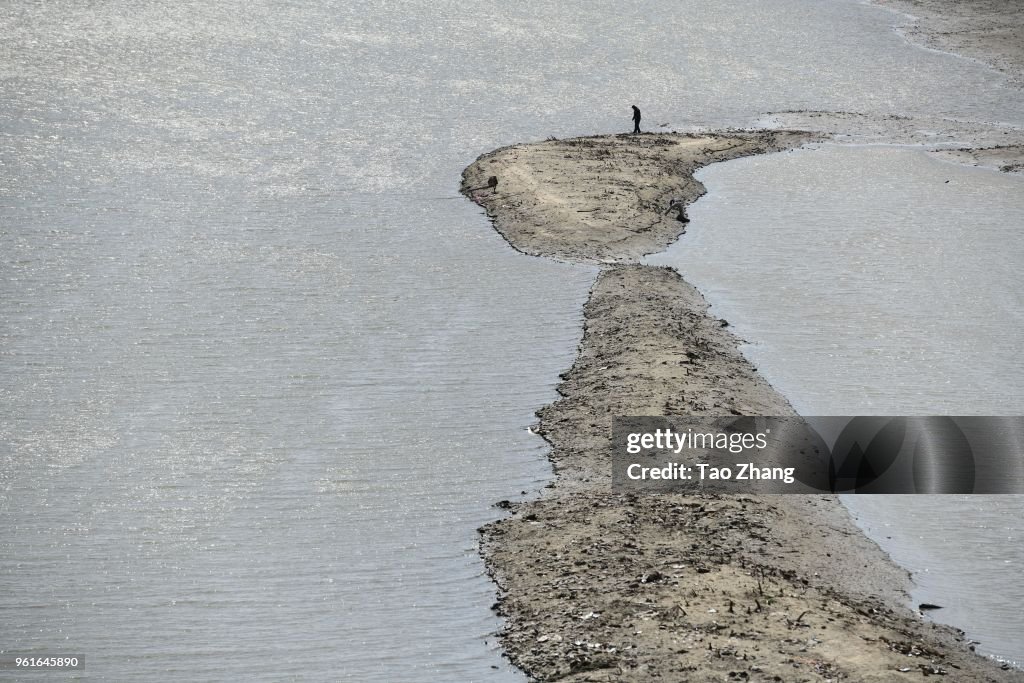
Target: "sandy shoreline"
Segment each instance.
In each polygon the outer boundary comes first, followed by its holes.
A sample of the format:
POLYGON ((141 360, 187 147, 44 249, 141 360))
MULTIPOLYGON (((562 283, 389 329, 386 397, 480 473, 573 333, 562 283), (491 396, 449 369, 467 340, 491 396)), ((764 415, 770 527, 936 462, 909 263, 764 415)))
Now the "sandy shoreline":
POLYGON ((900 12, 913 19, 899 30, 909 39, 930 48, 974 59, 993 67, 1006 74, 1012 86, 1024 86, 1024 16, 1019 3, 1009 0, 870 0, 874 4, 900 12))
POLYGON ((670 197, 692 202, 704 192, 691 173, 701 166, 728 158, 792 148, 816 137, 792 130, 699 136, 679 135, 606 136, 511 146, 483 156, 464 172, 462 191, 486 208, 498 231, 520 252, 603 266, 584 309, 585 328, 577 359, 558 388, 561 398, 540 411, 540 432, 549 442, 557 479, 540 500, 510 506, 511 516, 482 528, 484 558, 501 594, 497 608, 507 623, 501 636, 507 656, 533 679, 574 681, 677 680, 711 681, 890 680, 944 673, 959 681, 1020 681, 1024 675, 972 654, 956 630, 925 622, 902 605, 909 578, 855 527, 845 509, 832 497, 627 496, 611 492, 607 450, 612 416, 647 414, 793 414, 788 402, 763 380, 739 352, 738 341, 721 321, 708 316, 705 300, 672 270, 636 264, 641 255, 664 248, 685 226, 664 211, 670 197), (499 178, 498 192, 479 190, 493 174, 499 178))
POLYGON ((672 243, 686 227, 666 210, 672 197, 689 204, 704 194, 704 188, 692 175, 697 168, 719 161, 792 148, 811 140, 825 138, 805 132, 779 131, 737 132, 714 136, 686 135, 600 136, 505 147, 483 155, 464 172, 462 190, 485 207, 499 233, 519 252, 566 261, 602 264, 635 262, 643 255, 658 251, 672 243), (486 186, 488 178, 500 170, 499 192, 470 192, 486 186))

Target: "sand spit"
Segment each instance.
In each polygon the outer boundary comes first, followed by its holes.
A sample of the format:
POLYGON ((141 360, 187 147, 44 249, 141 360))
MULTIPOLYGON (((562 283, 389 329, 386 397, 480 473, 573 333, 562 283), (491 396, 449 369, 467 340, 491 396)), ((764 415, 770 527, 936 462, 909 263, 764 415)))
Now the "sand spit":
POLYGON ((796 147, 812 138, 808 133, 778 130, 706 136, 674 134, 600 136, 508 146, 485 155, 464 171, 462 190, 487 209, 497 230, 520 252, 567 261, 593 263, 636 262, 642 255, 660 250, 675 240, 686 226, 666 210, 672 197, 690 203, 704 194, 704 187, 691 176, 696 169, 713 162, 796 147), (495 193, 485 189, 489 177, 498 175, 500 183, 495 193))
POLYGON ((574 261, 610 263, 599 275, 585 307, 585 328, 577 359, 559 386, 560 399, 540 412, 540 432, 549 442, 557 479, 538 501, 502 504, 512 515, 482 529, 482 549, 490 573, 499 587, 498 612, 506 619, 502 639, 508 658, 536 681, 905 681, 936 674, 958 681, 1022 681, 1024 675, 971 653, 958 631, 924 621, 901 605, 908 577, 856 528, 836 498, 825 496, 630 496, 611 492, 608 438, 613 415, 664 414, 792 414, 792 408, 743 357, 725 323, 708 315, 703 297, 670 269, 635 264, 639 256, 671 242, 683 224, 659 217, 669 197, 697 198, 704 190, 690 176, 694 169, 716 160, 799 144, 809 136, 790 132, 691 137, 676 135, 608 136, 513 146, 481 157, 464 174, 463 191, 486 207, 500 233, 519 251, 574 261), (497 176, 497 191, 473 191, 497 176), (599 222, 590 213, 607 212, 599 222))

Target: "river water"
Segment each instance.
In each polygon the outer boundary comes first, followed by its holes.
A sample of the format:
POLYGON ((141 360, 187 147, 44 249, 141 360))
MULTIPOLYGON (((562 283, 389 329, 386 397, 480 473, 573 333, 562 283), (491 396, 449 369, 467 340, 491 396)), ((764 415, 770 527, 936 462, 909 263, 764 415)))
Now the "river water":
MULTIPOLYGON (((691 208, 691 230, 665 253, 648 258, 652 263, 671 264, 707 295, 715 314, 727 319, 746 344, 744 354, 804 415, 1019 415, 1024 413, 1024 366, 1019 359, 1024 323, 1024 234, 1024 178, 939 161, 912 147, 828 145, 786 153, 742 159, 709 167, 697 173, 710 192, 691 208)), ((985 653, 1024 663, 1024 589, 1017 579, 1024 563, 1024 496, 844 496, 861 527, 915 577, 914 601, 943 605, 932 617, 964 628, 985 653)))
POLYGON ((441 2, 80 2, 5 2, 0 10, 0 375, 0 650, 81 653, 94 680, 519 680, 494 645, 493 589, 476 554, 476 527, 498 515, 491 503, 537 490, 550 476, 541 441, 524 430, 572 360, 580 332, 580 309, 595 271, 515 254, 496 236, 476 207, 456 197, 459 172, 479 153, 516 141, 629 129, 632 102, 644 109, 646 127, 663 129, 745 124, 767 110, 808 109, 936 114, 1014 123, 1021 119, 1021 96, 980 64, 912 47, 892 31, 893 14, 857 2, 788 0, 771 3, 677 1, 483 4, 441 2))

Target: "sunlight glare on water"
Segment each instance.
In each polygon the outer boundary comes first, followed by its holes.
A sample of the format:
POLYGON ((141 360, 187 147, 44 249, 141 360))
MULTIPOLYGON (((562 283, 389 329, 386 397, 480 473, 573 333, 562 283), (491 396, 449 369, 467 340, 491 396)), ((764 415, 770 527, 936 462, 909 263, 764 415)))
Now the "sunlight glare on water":
POLYGON ((634 101, 651 129, 744 124, 766 111, 798 108, 939 113, 1004 121, 1020 120, 1020 95, 983 66, 910 46, 891 30, 892 14, 855 2, 607 2, 570 3, 344 2, 54 2, 7 3, 0 13, 0 287, 0 397, 4 406, 0 432, 0 644, 11 651, 83 653, 96 680, 518 680, 496 648, 493 588, 476 553, 476 527, 498 516, 492 502, 538 489, 550 475, 541 440, 524 431, 573 357, 580 330, 580 310, 595 271, 517 255, 496 236, 477 207, 455 195, 460 171, 480 153, 511 142, 628 129, 634 101))

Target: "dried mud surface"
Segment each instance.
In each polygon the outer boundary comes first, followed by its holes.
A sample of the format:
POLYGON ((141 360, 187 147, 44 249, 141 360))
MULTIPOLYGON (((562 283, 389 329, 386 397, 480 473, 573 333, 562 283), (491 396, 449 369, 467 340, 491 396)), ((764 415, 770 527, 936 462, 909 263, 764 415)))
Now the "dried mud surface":
POLYGON ((691 171, 714 160, 797 145, 808 135, 788 132, 691 137, 670 135, 610 136, 512 146, 481 157, 464 174, 463 191, 487 209, 498 230, 519 251, 579 262, 604 264, 584 309, 585 329, 577 360, 559 384, 560 400, 540 410, 539 432, 550 444, 556 479, 537 501, 499 503, 511 515, 481 529, 483 557, 500 593, 495 607, 506 621, 501 637, 507 657, 535 681, 904 681, 934 675, 957 681, 1022 681, 1024 674, 973 654, 958 631, 926 622, 903 606, 908 577, 854 526, 845 509, 831 496, 626 495, 610 490, 609 434, 614 415, 789 415, 794 411, 742 355, 725 323, 710 316, 702 296, 670 269, 635 264, 641 254, 661 248, 681 231, 681 222, 656 219, 669 197, 697 198, 703 191, 691 171), (493 174, 499 181, 497 191, 479 190, 493 174))
POLYGON ((793 148, 815 137, 809 133, 778 130, 707 135, 666 134, 610 135, 514 145, 483 155, 463 173, 462 191, 486 209, 499 233, 515 248, 524 253, 566 261, 605 264, 637 261, 642 255, 661 250, 682 234, 685 225, 666 209, 672 197, 690 204, 706 191, 692 175, 697 168, 718 161, 793 148), (486 189, 488 177, 499 177, 497 191, 486 189))

